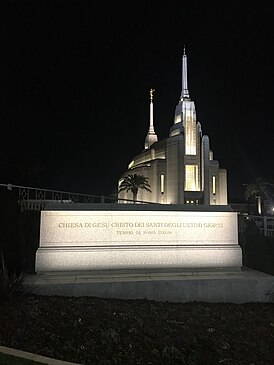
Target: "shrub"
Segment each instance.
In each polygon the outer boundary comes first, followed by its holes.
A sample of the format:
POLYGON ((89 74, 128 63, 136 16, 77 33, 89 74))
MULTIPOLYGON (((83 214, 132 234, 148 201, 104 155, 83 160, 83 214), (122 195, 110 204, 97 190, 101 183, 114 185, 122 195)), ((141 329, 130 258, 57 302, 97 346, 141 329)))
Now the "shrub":
POLYGON ((260 231, 256 225, 256 223, 252 221, 249 221, 246 226, 245 232, 239 236, 240 240, 240 244, 243 250, 243 265, 252 269, 264 272, 271 275, 274 275, 274 264, 273 266, 274 258, 274 241, 273 237, 265 237, 260 231))
POLYGON ((1 299, 3 301, 7 299, 11 301, 12 297, 22 291, 23 288, 24 276, 22 272, 16 273, 18 272, 12 271, 14 272, 9 272, 6 265, 3 254, 4 253, 0 252, 0 301, 1 299))

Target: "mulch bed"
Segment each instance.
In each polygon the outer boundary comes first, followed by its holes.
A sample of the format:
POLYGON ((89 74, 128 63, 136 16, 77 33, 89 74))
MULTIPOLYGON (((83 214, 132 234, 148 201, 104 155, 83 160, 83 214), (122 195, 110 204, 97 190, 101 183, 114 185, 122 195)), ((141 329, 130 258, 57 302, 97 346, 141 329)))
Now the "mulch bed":
POLYGON ((99 365, 128 364, 165 364, 212 365, 216 364, 233 365, 274 365, 274 303, 254 303, 240 304, 195 302, 181 303, 158 302, 147 300, 125 300, 82 297, 41 296, 28 294, 0 303, 0 345, 14 348, 62 360, 85 364, 99 365))

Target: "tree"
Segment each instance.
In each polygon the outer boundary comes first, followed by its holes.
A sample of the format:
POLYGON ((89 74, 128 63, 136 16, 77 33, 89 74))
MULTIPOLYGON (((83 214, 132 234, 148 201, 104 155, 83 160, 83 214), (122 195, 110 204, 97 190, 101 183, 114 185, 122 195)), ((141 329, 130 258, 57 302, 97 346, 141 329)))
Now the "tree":
POLYGON ((268 187, 269 187, 274 184, 271 184, 265 181, 261 178, 257 178, 254 183, 246 184, 245 195, 246 200, 248 201, 253 198, 255 198, 257 207, 257 212, 260 216, 262 213, 262 201, 268 194, 268 187))
POLYGON ((143 189, 147 191, 151 192, 149 183, 148 182, 148 177, 142 176, 144 175, 132 174, 127 174, 123 179, 123 180, 118 190, 118 193, 124 191, 128 192, 131 191, 133 195, 133 199, 135 203, 136 202, 139 189, 143 189))

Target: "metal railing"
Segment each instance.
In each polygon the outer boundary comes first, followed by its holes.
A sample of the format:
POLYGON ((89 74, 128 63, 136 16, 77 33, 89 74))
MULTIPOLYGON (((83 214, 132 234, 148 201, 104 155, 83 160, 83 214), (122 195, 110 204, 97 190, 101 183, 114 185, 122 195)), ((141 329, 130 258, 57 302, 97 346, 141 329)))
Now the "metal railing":
MULTIPOLYGON (((59 203, 97 203, 101 204, 108 203, 124 203, 131 204, 135 203, 140 204, 154 204, 158 205, 159 204, 145 201, 136 201, 128 199, 122 199, 115 197, 109 197, 102 195, 94 195, 62 191, 40 188, 22 186, 10 184, 0 184, 0 187, 6 188, 8 190, 12 191, 16 190, 18 197, 18 202, 20 205, 22 212, 28 210, 40 211, 45 208, 46 204, 58 202, 59 203)), ((264 236, 274 237, 274 216, 267 216, 249 215, 245 213, 238 212, 239 220, 239 233, 243 233, 246 227, 247 222, 251 220, 255 222, 257 226, 264 236)))
POLYGON ((110 197, 102 195, 95 195, 79 193, 62 191, 41 188, 21 186, 17 185, 9 184, 0 184, 0 187, 3 187, 11 191, 16 189, 18 196, 18 202, 20 205, 22 211, 28 210, 32 210, 39 211, 45 208, 46 204, 58 202, 59 203, 98 203, 102 204, 107 203, 126 203, 130 204, 134 203, 141 204, 154 204, 149 202, 143 201, 135 201, 128 199, 122 199, 115 197, 110 197))

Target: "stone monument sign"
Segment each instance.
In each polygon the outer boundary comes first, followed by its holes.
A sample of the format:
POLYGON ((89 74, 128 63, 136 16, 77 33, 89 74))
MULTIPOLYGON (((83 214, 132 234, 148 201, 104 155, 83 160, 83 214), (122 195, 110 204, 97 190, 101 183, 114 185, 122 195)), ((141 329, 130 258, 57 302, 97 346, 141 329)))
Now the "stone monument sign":
POLYGON ((194 207, 184 210, 184 206, 146 205, 131 204, 126 205, 106 204, 55 204, 47 207, 41 214, 40 241, 36 256, 36 272, 88 270, 133 269, 158 268, 240 268, 242 264, 242 253, 238 241, 237 213, 227 206, 211 207, 194 207))

